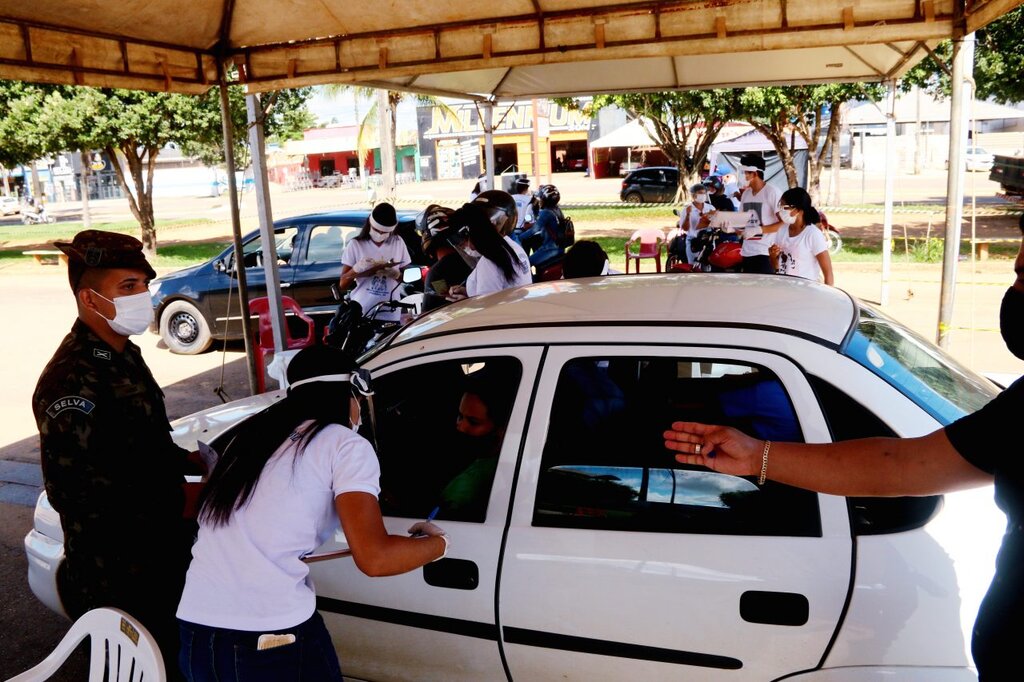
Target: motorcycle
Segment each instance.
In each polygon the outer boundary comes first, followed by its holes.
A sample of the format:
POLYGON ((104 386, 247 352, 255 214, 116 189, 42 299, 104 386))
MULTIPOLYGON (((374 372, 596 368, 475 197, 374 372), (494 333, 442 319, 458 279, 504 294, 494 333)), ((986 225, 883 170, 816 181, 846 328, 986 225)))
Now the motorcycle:
POLYGON ((405 321, 382 320, 376 319, 382 311, 401 310, 403 316, 413 319, 424 311, 425 295, 420 292, 412 293, 398 300, 393 300, 394 292, 403 285, 407 287, 423 280, 423 272, 421 266, 411 266, 404 269, 402 281, 396 285, 389 300, 379 302, 364 312, 358 302, 342 296, 336 285, 331 286, 332 296, 341 303, 325 330, 324 344, 339 348, 355 360, 399 329, 405 321))
POLYGON ((830 224, 824 212, 819 211, 820 222, 819 226, 827 240, 828 246, 828 251, 830 255, 834 255, 841 251, 843 243, 838 228, 830 224))
POLYGON ((22 213, 22 222, 24 225, 39 224, 45 224, 54 223, 55 219, 46 212, 45 208, 41 208, 35 211, 26 211, 22 213))

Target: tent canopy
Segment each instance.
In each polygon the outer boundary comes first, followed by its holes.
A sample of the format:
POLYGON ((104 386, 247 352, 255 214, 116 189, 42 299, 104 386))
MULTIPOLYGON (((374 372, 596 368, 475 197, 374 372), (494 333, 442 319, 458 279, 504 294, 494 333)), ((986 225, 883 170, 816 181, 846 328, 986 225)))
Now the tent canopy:
POLYGON ((80 0, 71 4, 65 0, 0 0, 0 78, 198 93, 217 81, 217 60, 234 62, 240 77, 254 92, 332 82, 464 97, 518 97, 729 86, 882 80, 900 76, 940 41, 959 31, 971 32, 1021 4, 1024 0, 629 0, 513 0, 500 3, 424 0, 387 0, 358 4, 347 0, 196 0, 183 6, 180 0, 80 0))
POLYGON ((590 146, 594 148, 628 148, 639 149, 658 148, 658 144, 649 133, 649 125, 638 119, 635 119, 603 136, 593 141, 590 146))

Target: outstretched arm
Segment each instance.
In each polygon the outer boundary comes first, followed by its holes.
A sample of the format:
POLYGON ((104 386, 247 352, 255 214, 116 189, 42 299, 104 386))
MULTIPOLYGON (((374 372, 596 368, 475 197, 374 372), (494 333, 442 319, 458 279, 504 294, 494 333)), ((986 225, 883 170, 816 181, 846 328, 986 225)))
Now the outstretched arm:
MULTIPOLYGON (((915 438, 876 438, 852 440, 829 444, 772 443, 768 453, 767 478, 783 483, 829 494, 848 496, 924 496, 992 483, 992 477, 968 463, 954 448, 941 428, 926 436, 915 438)), ((731 428, 688 422, 675 422, 664 434, 666 447, 676 453, 676 460, 685 464, 704 466, 716 471, 743 476, 758 476, 761 471, 766 441, 755 439, 731 428)))
POLYGON ((336 510, 357 567, 365 574, 371 576, 384 576, 400 574, 415 569, 444 555, 448 543, 440 537, 441 530, 432 524, 416 524, 415 529, 421 532, 423 536, 409 537, 389 534, 384 525, 377 498, 370 494, 362 492, 348 492, 337 496, 335 500, 336 510))

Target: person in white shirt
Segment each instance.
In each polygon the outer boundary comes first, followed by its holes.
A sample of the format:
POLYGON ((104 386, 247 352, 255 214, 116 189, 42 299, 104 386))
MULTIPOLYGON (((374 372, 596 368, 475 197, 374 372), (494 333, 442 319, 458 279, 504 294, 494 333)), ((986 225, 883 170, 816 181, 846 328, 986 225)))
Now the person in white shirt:
POLYGON ((773 250, 778 260, 778 274, 797 276, 815 281, 821 281, 823 275, 825 284, 834 285, 834 278, 827 240, 819 227, 820 217, 816 209, 812 206, 809 194, 803 188, 797 187, 788 190, 782 194, 778 213, 784 224, 776 234, 773 250))
POLYGON ((362 396, 371 394, 368 375, 334 347, 316 346, 301 350, 288 365, 288 396, 245 421, 232 433, 207 482, 200 501, 198 537, 177 614, 181 640, 178 665, 188 682, 245 682, 288 679, 314 682, 342 680, 337 654, 316 606, 316 594, 304 559, 342 528, 356 566, 370 577, 405 573, 446 555, 450 543, 444 531, 430 522, 418 522, 409 529, 411 537, 387 534, 378 502, 380 468, 371 444, 359 434, 362 396), (258 648, 263 635, 276 635, 281 646, 258 648))
POLYGON ((450 291, 453 297, 481 295, 532 283, 529 258, 520 245, 508 236, 502 236, 491 222, 484 207, 475 203, 465 205, 451 216, 450 224, 465 233, 468 242, 462 247, 467 256, 479 259, 474 269, 467 279, 464 287, 453 287, 450 291))
POLYGON ((530 182, 528 178, 520 177, 514 181, 511 194, 517 208, 517 221, 515 229, 518 230, 528 229, 534 223, 534 218, 532 209, 533 195, 529 190, 530 182))
MULTIPOLYGON (((368 314, 374 305, 391 300, 396 297, 397 287, 401 280, 401 270, 411 262, 408 250, 403 240, 395 232, 398 222, 396 211, 391 204, 383 202, 376 205, 364 224, 362 231, 346 245, 341 257, 342 271, 339 282, 340 290, 345 291, 355 282, 355 289, 350 293, 350 298, 360 304, 363 314, 368 314)), ((382 321, 398 321, 401 311, 381 308, 374 319, 382 321)))
POLYGON ((691 243, 696 237, 699 231, 707 227, 710 222, 704 217, 716 211, 709 201, 708 188, 703 184, 696 184, 690 187, 691 202, 683 208, 675 211, 679 218, 676 229, 670 237, 670 241, 677 237, 685 240, 685 252, 687 263, 692 264, 696 254, 692 251, 691 243))
POLYGON ((742 256, 742 271, 748 273, 773 274, 768 251, 774 242, 774 235, 783 224, 777 213, 781 193, 774 187, 764 181, 765 160, 760 156, 751 154, 742 156, 740 170, 744 179, 744 187, 741 197, 741 211, 754 211, 760 219, 758 226, 749 226, 743 231, 742 256))

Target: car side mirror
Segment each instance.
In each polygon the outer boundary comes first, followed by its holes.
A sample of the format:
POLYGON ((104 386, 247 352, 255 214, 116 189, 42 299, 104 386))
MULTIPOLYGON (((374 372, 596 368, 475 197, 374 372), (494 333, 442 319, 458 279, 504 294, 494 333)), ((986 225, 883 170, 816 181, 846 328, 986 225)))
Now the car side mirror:
POLYGON ((227 272, 227 267, 222 259, 217 259, 213 264, 214 270, 218 272, 223 273, 227 272))
POLYGON ((402 281, 406 284, 410 284, 418 282, 424 278, 420 267, 415 265, 404 268, 402 275, 402 281))

